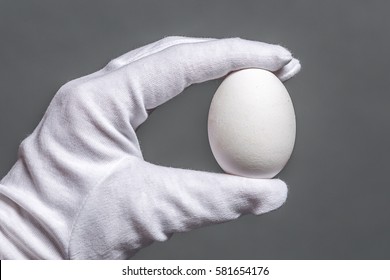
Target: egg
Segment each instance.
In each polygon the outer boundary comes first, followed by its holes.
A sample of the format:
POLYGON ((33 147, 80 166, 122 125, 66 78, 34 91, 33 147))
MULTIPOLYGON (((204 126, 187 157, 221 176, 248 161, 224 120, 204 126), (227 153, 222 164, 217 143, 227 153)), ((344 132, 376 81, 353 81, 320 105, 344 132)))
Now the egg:
POLYGON ((208 118, 208 134, 210 146, 213 154, 220 167, 227 173, 252 178, 272 178, 282 170, 288 161, 292 153, 295 141, 296 129, 295 113, 290 96, 283 84, 273 73, 260 69, 245 69, 234 72, 227 76, 218 88, 214 95, 210 106, 208 118))

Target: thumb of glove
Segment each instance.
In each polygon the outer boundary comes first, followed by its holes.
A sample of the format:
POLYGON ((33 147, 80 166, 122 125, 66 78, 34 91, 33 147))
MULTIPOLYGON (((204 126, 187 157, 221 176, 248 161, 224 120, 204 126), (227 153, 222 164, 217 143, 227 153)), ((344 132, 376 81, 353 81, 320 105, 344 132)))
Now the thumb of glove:
POLYGON ((175 232, 184 232, 207 225, 225 222, 235 219, 244 214, 252 213, 257 215, 268 212, 277 208, 285 202, 287 195, 287 187, 283 181, 276 179, 254 179, 235 176, 157 166, 136 158, 129 157, 122 160, 116 167, 114 172, 92 191, 85 202, 72 231, 69 249, 69 257, 73 259, 121 259, 131 257, 140 249, 156 241, 165 241, 175 232))

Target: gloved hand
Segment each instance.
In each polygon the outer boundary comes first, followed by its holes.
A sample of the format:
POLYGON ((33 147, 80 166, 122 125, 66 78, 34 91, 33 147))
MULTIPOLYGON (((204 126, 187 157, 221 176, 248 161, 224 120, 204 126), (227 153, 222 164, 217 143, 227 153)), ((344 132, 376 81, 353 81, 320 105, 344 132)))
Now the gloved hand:
POLYGON ((113 60, 104 68, 90 75, 71 81, 60 88, 38 126, 30 136, 21 143, 16 163, 0 184, 0 254, 3 259, 128 259, 140 249, 155 241, 166 241, 174 232, 183 232, 206 225, 228 221, 247 213, 260 214, 270 211, 282 205, 287 197, 287 186, 279 179, 253 179, 235 176, 157 166, 144 161, 135 132, 136 128, 147 119, 149 110, 157 107, 181 92, 189 85, 221 77, 234 70, 253 67, 271 70, 282 80, 288 79, 299 71, 300 65, 284 47, 235 38, 219 40, 177 37, 169 37, 127 53, 113 60))

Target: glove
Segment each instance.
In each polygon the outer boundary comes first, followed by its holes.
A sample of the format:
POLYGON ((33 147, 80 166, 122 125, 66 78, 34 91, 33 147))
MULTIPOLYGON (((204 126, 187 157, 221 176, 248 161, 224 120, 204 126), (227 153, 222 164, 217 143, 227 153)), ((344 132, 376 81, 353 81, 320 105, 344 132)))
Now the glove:
POLYGON ((20 144, 17 162, 0 183, 0 254, 2 259, 121 259, 130 258, 140 249, 156 241, 166 241, 174 232, 184 232, 210 224, 220 223, 235 219, 244 214, 252 213, 258 215, 282 206, 287 196, 287 186, 279 179, 254 179, 235 176, 158 166, 144 161, 135 131, 147 118, 150 111, 182 92, 188 85, 222 77, 232 71, 244 68, 262 68, 273 72, 283 81, 290 78, 299 71, 300 65, 288 50, 280 46, 234 38, 228 39, 217 39, 168 37, 159 41, 129 52, 113 60, 102 69, 92 74, 69 82, 60 88, 36 129, 20 144))

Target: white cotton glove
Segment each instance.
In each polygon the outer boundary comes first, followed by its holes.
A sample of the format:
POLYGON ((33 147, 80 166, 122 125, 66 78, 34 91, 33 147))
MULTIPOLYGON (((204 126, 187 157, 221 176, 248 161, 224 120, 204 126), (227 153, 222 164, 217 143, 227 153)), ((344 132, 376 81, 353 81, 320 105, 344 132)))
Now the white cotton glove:
POLYGON ((222 40, 175 37, 169 37, 128 53, 112 61, 100 71, 67 83, 56 94, 42 120, 34 131, 20 146, 17 162, 0 184, 0 257, 6 259, 122 259, 131 257, 140 249, 156 241, 166 241, 174 232, 183 232, 206 225, 230 221, 246 213, 261 214, 283 205, 287 195, 287 186, 279 179, 253 179, 235 176, 157 166, 144 161, 136 135, 135 129, 147 119, 149 110, 155 108, 177 95, 189 85, 221 77, 234 70, 252 67, 273 71, 282 80, 287 80, 300 70, 300 63, 283 47, 235 38, 222 40))

